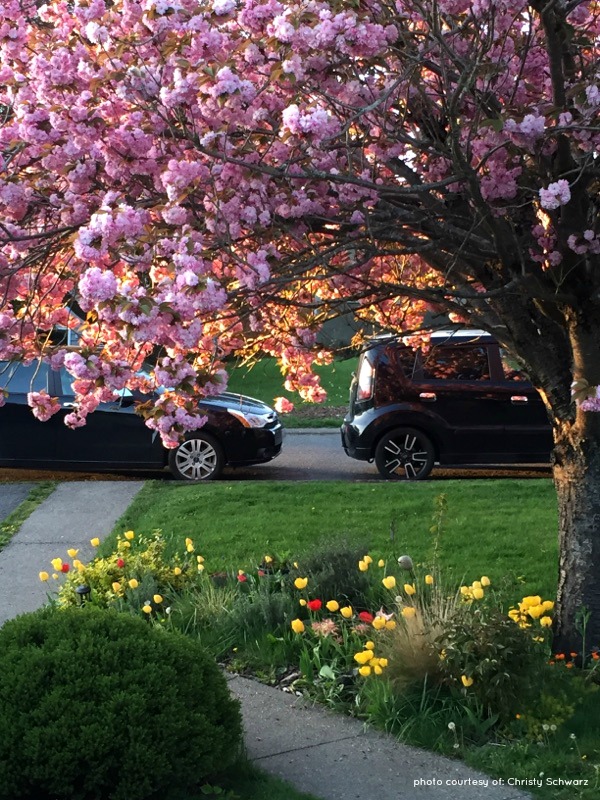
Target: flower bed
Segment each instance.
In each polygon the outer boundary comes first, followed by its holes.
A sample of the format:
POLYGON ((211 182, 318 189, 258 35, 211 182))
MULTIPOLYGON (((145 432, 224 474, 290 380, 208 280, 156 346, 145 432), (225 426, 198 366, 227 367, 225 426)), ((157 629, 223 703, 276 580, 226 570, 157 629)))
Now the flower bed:
MULTIPOLYGON (((342 545, 337 550, 294 561, 268 554, 253 568, 211 574, 208 556, 197 553, 194 541, 187 537, 183 551, 167 558, 160 531, 142 537, 129 530, 117 538, 115 551, 86 565, 77 560, 77 551, 68 551, 70 560, 54 559, 52 576, 40 572, 40 579, 56 581, 57 593, 53 601, 58 607, 91 604, 143 617, 149 625, 175 629, 199 639, 227 669, 251 675, 288 691, 304 693, 321 702, 367 720, 411 742, 468 758, 494 744, 509 750, 514 747, 556 747, 572 732, 569 727, 583 702, 594 702, 600 656, 593 646, 584 660, 577 654, 550 654, 553 602, 533 594, 514 602, 500 580, 496 587, 486 574, 461 586, 449 585, 435 556, 431 564, 414 564, 409 556, 381 558, 342 545)), ((477 764, 501 774, 498 765, 477 764)), ((578 768, 586 769, 587 759, 578 758, 578 768)), ((578 741, 568 738, 573 752, 578 741)))

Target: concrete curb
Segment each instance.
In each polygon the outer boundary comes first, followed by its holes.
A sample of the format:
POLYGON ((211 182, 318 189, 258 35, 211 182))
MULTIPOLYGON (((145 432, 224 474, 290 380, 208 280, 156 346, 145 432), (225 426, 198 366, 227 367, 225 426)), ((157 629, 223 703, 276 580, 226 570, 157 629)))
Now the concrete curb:
POLYGON ((291 428, 289 429, 284 427, 284 432, 285 436, 306 435, 335 435, 338 439, 340 436, 340 428, 291 428))

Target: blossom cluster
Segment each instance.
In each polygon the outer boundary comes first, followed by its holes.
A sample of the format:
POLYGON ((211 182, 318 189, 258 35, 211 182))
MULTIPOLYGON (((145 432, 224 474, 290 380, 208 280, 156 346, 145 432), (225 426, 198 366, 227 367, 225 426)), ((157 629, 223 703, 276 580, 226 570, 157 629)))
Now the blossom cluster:
MULTIPOLYGON (((408 302, 397 288, 407 284, 422 297, 442 283, 458 248, 449 233, 456 227, 460 248, 480 247, 491 287, 504 282, 506 265, 498 257, 499 225, 505 221, 536 280, 552 284, 552 269, 567 260, 581 281, 599 250, 594 215, 568 224, 568 236, 559 235, 562 212, 594 206, 585 200, 594 183, 580 178, 599 147, 597 70, 600 15, 597 4, 582 3, 561 20, 573 69, 566 108, 555 108, 549 35, 539 13, 519 0, 443 0, 438 7, 420 3, 384 4, 373 0, 347 5, 319 0, 209 0, 157 0, 43 4, 4 0, 0 38, 0 106, 11 109, 0 130, 0 358, 64 358, 67 348, 53 342, 53 328, 64 323, 71 304, 81 312, 79 349, 98 356, 98 377, 76 391, 72 426, 82 425, 117 379, 132 388, 143 360, 159 351, 173 361, 183 358, 199 377, 192 385, 178 369, 167 386, 179 394, 185 415, 157 406, 147 416, 168 445, 197 422, 192 402, 212 390, 212 378, 240 348, 272 355, 279 361, 287 388, 314 402, 325 397, 313 367, 325 357, 314 340, 326 307, 343 308, 345 299, 360 296, 363 320, 414 330, 429 307, 424 299, 408 302), (407 255, 388 254, 389 208, 401 219, 409 247, 407 255), (431 241, 413 209, 437 208, 431 241), (573 167, 562 171, 558 148, 568 146, 573 167), (456 70, 456 64, 478 64, 478 69, 456 70), (430 15, 441 13, 448 22, 441 25, 430 15), (534 230, 543 217, 544 237, 534 230), (487 224, 470 224, 481 213, 487 224)), ((30 405, 46 420, 53 404, 36 396, 30 405)))

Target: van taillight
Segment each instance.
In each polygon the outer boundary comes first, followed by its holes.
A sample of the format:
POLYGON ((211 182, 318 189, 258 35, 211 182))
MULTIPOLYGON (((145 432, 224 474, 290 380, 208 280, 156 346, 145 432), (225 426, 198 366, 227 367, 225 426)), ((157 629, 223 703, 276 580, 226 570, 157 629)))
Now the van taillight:
POLYGON ((373 366, 365 356, 363 358, 359 367, 357 378, 357 390, 356 399, 359 401, 370 399, 373 395, 375 372, 375 370, 373 366))

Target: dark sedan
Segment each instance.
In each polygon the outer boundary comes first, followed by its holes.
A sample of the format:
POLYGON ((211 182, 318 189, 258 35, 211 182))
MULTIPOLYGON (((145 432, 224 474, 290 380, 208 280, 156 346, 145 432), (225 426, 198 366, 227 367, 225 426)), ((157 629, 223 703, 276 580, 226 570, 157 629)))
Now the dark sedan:
POLYGON ((85 426, 71 431, 64 423, 64 417, 73 410, 72 378, 65 370, 53 371, 47 364, 35 362, 29 365, 0 362, 0 388, 8 393, 4 406, 0 407, 0 467, 104 471, 125 470, 161 470, 167 468, 180 480, 208 480, 218 478, 225 466, 249 465, 267 462, 279 455, 282 445, 282 427, 275 411, 259 400, 232 393, 226 393, 200 401, 199 408, 208 419, 204 427, 189 433, 176 449, 165 449, 157 433, 148 429, 136 411, 134 398, 126 394, 113 402, 102 404, 88 418, 85 426), (59 400, 62 409, 46 422, 36 421, 27 403, 27 392, 44 390, 59 400))

